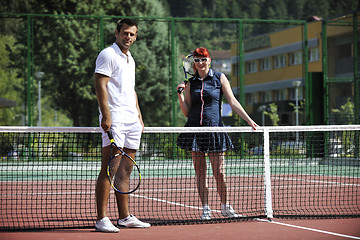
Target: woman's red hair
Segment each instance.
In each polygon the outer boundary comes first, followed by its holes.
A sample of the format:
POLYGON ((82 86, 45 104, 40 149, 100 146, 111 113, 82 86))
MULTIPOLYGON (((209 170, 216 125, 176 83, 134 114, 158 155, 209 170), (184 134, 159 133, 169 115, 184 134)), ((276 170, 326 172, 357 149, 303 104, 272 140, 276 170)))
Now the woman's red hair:
POLYGON ((210 55, 209 50, 203 47, 202 47, 195 49, 193 52, 193 56, 196 57, 203 57, 210 58, 210 55))

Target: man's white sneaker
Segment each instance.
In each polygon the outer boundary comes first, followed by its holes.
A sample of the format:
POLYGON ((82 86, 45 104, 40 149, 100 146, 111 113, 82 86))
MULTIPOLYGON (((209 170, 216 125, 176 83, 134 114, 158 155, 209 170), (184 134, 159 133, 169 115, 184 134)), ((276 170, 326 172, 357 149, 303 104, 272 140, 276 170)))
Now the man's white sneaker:
POLYGON ((230 205, 226 204, 224 204, 222 205, 221 214, 225 217, 235 218, 239 217, 239 216, 230 205))
POLYGON ((149 223, 145 223, 137 219, 135 216, 131 215, 125 220, 119 219, 118 218, 117 224, 119 227, 136 228, 149 228, 151 225, 149 223))
POLYGON ((208 205, 204 205, 202 214, 200 219, 203 220, 211 220, 211 210, 208 205))
POLYGON ((114 226, 108 217, 105 217, 100 220, 96 222, 95 227, 96 231, 112 233, 116 233, 120 231, 121 230, 114 226))

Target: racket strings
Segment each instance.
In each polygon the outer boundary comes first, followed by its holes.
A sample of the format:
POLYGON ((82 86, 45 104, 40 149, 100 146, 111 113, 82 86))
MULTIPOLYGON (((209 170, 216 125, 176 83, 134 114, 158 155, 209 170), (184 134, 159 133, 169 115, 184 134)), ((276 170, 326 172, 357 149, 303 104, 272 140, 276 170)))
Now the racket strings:
POLYGON ((134 169, 134 164, 132 160, 128 158, 125 154, 121 153, 117 153, 114 155, 112 155, 112 159, 109 163, 109 168, 108 172, 111 185, 116 189, 114 190, 124 193, 126 193, 136 188, 140 181, 139 176, 139 172, 134 169))
POLYGON ((130 183, 131 173, 128 172, 123 169, 119 168, 115 175, 113 179, 113 183, 114 187, 120 191, 124 192, 128 192, 130 189, 130 183))
POLYGON ((116 175, 118 171, 120 165, 120 161, 121 157, 117 157, 113 156, 111 160, 108 167, 109 167, 109 176, 112 183, 113 183, 116 175))
POLYGON ((189 77, 192 76, 196 75, 195 74, 193 67, 193 59, 192 55, 190 56, 188 56, 184 58, 183 62, 183 66, 186 73, 190 75, 189 77))
POLYGON ((114 179, 113 184, 115 188, 122 192, 128 192, 134 189, 138 186, 139 182, 139 173, 135 170, 133 166, 129 167, 124 168, 126 169, 120 168, 119 168, 114 177, 114 179))

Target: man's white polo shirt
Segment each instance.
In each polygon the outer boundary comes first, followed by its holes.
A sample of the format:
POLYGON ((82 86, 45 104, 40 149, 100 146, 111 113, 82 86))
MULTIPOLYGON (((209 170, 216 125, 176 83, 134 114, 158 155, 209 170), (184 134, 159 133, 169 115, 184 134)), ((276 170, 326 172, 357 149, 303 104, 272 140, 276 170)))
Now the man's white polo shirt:
MULTIPOLYGON (((139 114, 136 106, 135 83, 135 62, 129 51, 126 56, 120 49, 118 45, 115 42, 113 45, 108 47, 101 51, 97 58, 95 72, 110 77, 110 79, 107 85, 108 95, 108 102, 113 123, 133 123, 139 120, 139 114)), ((102 118, 102 114, 100 110, 100 119, 102 118)))

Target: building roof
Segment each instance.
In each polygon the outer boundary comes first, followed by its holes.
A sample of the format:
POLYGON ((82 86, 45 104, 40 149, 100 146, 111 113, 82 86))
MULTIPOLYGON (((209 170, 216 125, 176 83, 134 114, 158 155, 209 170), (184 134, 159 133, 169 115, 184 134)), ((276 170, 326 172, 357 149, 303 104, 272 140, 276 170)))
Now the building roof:
POLYGON ((213 50, 209 53, 211 54, 211 58, 214 59, 231 59, 231 50, 213 50))

